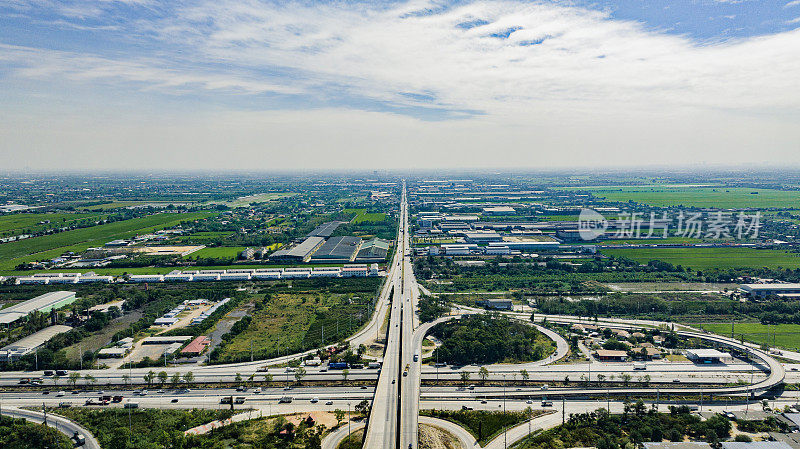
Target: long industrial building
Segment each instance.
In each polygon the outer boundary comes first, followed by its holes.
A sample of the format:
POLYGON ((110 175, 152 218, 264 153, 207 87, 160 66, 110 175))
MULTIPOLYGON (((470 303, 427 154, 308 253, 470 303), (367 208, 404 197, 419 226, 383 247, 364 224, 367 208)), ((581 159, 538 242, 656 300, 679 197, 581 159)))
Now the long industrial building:
POLYGON ((311 237, 323 237, 327 238, 331 236, 336 229, 340 226, 346 222, 339 221, 329 221, 331 222, 326 222, 318 226, 311 232, 306 236, 311 237))
POLYGON ((44 313, 49 313, 51 309, 56 309, 69 304, 76 300, 76 293, 68 291, 56 291, 41 295, 27 301, 0 310, 0 325, 4 325, 8 326, 22 319, 32 312, 37 311, 44 313))
POLYGON ((55 325, 44 328, 35 333, 21 339, 0 349, 0 361, 13 361, 35 350, 45 344, 56 335, 70 331, 73 327, 61 325, 55 325))
MULTIPOLYGON (((240 269, 224 270, 190 270, 182 271, 176 270, 166 275, 159 275, 146 278, 148 282, 158 283, 163 282, 186 282, 229 281, 272 280, 323 277, 380 276, 379 268, 377 263, 373 263, 368 266, 364 264, 349 264, 342 267, 319 267, 315 268, 307 267, 281 268, 240 269)), ((112 283, 139 282, 145 282, 141 277, 129 275, 116 278, 112 276, 104 276, 104 282, 112 283)), ((7 318, 3 318, 8 310, 14 312, 15 308, 8 308, 0 311, 0 324, 8 324, 4 319, 12 321, 28 314, 9 313, 7 318)), ((75 300, 62 303, 53 307, 59 307, 75 300)), ((57 277, 60 273, 53 273, 49 276, 57 277)), ((36 277, 47 281, 49 277, 36 277)), ((79 275, 78 280, 83 279, 79 275)), ((51 307, 44 310, 49 311, 51 307)))
POLYGON ((362 239, 360 237, 346 236, 340 236, 328 239, 311 257, 311 261, 315 262, 338 263, 350 262, 353 261, 360 248, 362 239))
POLYGON ((325 237, 312 236, 307 238, 299 244, 289 249, 282 249, 275 252, 269 257, 272 260, 295 262, 308 262, 313 254, 325 243, 325 237))

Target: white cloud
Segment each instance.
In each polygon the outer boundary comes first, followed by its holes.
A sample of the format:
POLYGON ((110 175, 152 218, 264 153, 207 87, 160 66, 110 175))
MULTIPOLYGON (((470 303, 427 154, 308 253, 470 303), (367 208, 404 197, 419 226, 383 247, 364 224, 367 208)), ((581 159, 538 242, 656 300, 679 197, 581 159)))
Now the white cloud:
MULTIPOLYGON (((404 151, 434 165, 521 166, 540 164, 648 163, 697 160, 751 161, 763 158, 799 163, 797 119, 800 114, 800 58, 800 31, 700 45, 687 37, 649 31, 637 22, 614 20, 603 12, 544 3, 479 1, 441 10, 434 2, 415 1, 396 6, 378 6, 368 3, 338 2, 332 5, 245 1, 203 0, 177 5, 176 14, 153 20, 149 14, 131 24, 139 35, 155 36, 162 45, 160 51, 131 58, 89 55, 9 46, 0 47, 0 60, 12 67, 15 78, 86 84, 128 82, 141 89, 192 95, 196 92, 255 94, 267 92, 298 94, 300 99, 283 112, 250 112, 231 106, 222 113, 211 107, 171 120, 166 116, 149 121, 146 114, 133 126, 122 120, 99 129, 90 129, 100 110, 69 122, 54 120, 54 126, 18 137, 11 135, 22 115, 0 127, 0 153, 34 142, 42 148, 69 141, 69 147, 86 149, 87 163, 103 161, 105 144, 115 133, 135 137, 121 146, 134 156, 130 163, 143 163, 139 156, 176 158, 165 166, 195 164, 231 169, 230 164, 268 169, 270 165, 335 167, 338 163, 375 165, 376 156, 391 167, 399 163, 394 156, 404 151), (338 97, 365 98, 389 106, 406 108, 439 107, 455 111, 477 111, 481 114, 466 119, 426 122, 396 114, 358 111, 338 97), (487 23, 470 28, 457 25, 480 19, 487 23), (314 110, 319 103, 350 106, 314 110)), ((259 103, 266 110, 275 105, 259 103)))
POLYGON ((791 7, 800 6, 800 0, 794 0, 785 4, 784 7, 788 8, 791 7))
POLYGON ((142 58, 123 61, 68 52, 47 50, 0 44, 0 60, 15 68, 11 70, 15 77, 44 80, 58 79, 84 83, 116 82, 123 81, 141 84, 144 88, 188 92, 194 89, 230 91, 254 94, 267 93, 296 94, 302 92, 298 87, 269 83, 250 76, 233 73, 223 73, 195 72, 189 69, 165 66, 165 61, 142 58))
POLYGON ((800 106, 800 92, 792 88, 800 71, 800 61, 790 55, 800 46, 800 32, 701 46, 686 38, 647 32, 637 23, 616 21, 597 11, 543 4, 522 4, 514 2, 477 2, 432 15, 402 18, 408 9, 354 8, 350 5, 273 7, 256 2, 235 3, 214 1, 188 8, 170 27, 156 26, 167 31, 162 37, 179 45, 191 45, 209 58, 254 67, 285 66, 311 75, 320 83, 334 82, 383 101, 409 102, 397 92, 431 92, 443 105, 492 112, 523 109, 547 102, 576 101, 586 105, 597 102, 683 104, 723 107, 800 106), (477 17, 491 23, 464 31, 455 25, 477 17), (513 27, 521 27, 504 40, 490 35, 513 27), (212 23, 206 30, 198 31, 198 24, 212 23), (523 46, 519 44, 542 41, 541 45, 523 46))

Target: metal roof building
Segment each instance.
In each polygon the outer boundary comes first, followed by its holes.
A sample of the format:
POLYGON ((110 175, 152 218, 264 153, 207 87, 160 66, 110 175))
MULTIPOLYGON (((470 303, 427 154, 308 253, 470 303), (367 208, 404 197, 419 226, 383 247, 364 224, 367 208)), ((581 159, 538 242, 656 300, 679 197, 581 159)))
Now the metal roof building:
POLYGON ((317 262, 349 262, 354 259, 361 245, 361 237, 341 236, 328 239, 311 257, 311 260, 317 262))
POLYGON ((341 221, 331 221, 329 222, 325 222, 318 226, 311 232, 306 236, 310 237, 314 236, 321 237, 330 237, 335 230, 341 225, 345 223, 341 221))
POLYGON ((325 243, 325 238, 317 236, 313 236, 307 238, 301 243, 289 249, 282 249, 274 252, 269 258, 272 260, 283 260, 305 262, 309 260, 312 254, 325 243))
POLYGON ((381 262, 385 260, 388 254, 389 246, 390 246, 389 242, 378 238, 373 238, 373 239, 363 242, 355 260, 357 262, 381 262))
POLYGON ((43 313, 47 313, 54 308, 58 308, 71 303, 76 300, 75 292, 65 291, 56 291, 41 295, 27 301, 0 310, 0 324, 10 324, 26 316, 33 311, 39 311, 43 313))
POLYGON ((0 361, 11 361, 31 352, 43 345, 55 336, 72 330, 72 326, 54 325, 45 328, 33 334, 23 338, 15 342, 0 349, 0 361))

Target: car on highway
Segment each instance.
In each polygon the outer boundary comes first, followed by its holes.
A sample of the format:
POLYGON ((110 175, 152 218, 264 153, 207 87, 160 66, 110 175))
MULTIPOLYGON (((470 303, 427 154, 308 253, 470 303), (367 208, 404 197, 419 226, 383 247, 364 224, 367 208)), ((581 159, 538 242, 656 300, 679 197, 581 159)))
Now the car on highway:
POLYGON ((44 395, 48 395, 51 393, 47 390, 45 390, 41 393, 44 395))
POLYGON ((546 384, 545 384, 541 386, 541 390, 544 391, 548 390, 549 388, 550 387, 546 384))
POLYGON ((176 403, 180 400, 177 398, 172 398, 171 401, 171 403, 176 403))
POLYGON ((319 401, 320 400, 316 397, 312 398, 310 402, 313 403, 318 403, 319 401))
POLYGON ((278 402, 281 403, 291 403, 293 400, 293 398, 289 396, 284 396, 280 398, 278 402))
POLYGON ((56 395, 57 397, 61 397, 65 396, 66 393, 63 391, 58 391, 56 395))
POLYGON ((551 407, 553 406, 553 402, 548 400, 544 400, 541 402, 541 406, 544 407, 551 407))
POLYGON ((258 387, 253 390, 254 395, 255 394, 260 394, 262 391, 263 390, 259 387, 258 387))
POLYGON ((485 400, 481 400, 480 404, 481 403, 482 404, 486 404, 489 403, 485 400))
POLYGON ((327 405, 333 405, 333 401, 328 401, 324 404, 327 405))

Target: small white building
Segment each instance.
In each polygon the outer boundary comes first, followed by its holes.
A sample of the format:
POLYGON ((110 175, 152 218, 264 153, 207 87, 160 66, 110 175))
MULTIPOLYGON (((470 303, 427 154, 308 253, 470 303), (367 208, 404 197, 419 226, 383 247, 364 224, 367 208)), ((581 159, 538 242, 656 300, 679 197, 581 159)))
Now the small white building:
POLYGON ((220 274, 216 273, 200 273, 193 275, 192 280, 192 281, 196 282, 209 281, 219 281, 220 279, 220 274))
POLYGON ((227 272, 229 273, 224 273, 219 275, 219 280, 224 281, 245 281, 250 280, 251 274, 247 272, 241 273, 238 272, 234 273, 227 272))
POLYGON ((154 275, 148 274, 146 275, 130 275, 129 278, 131 282, 140 283, 164 282, 164 275, 154 275))
POLYGON ((114 282, 114 278, 111 276, 102 276, 96 275, 94 276, 82 276, 78 279, 77 283, 110 283, 114 282))

